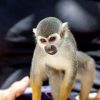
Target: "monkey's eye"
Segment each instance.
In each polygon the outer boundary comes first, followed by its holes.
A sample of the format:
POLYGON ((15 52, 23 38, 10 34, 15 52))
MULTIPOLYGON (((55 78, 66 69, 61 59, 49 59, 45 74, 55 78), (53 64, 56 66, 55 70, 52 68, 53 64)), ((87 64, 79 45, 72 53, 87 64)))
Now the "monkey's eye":
POLYGON ((46 43, 47 42, 46 39, 40 39, 41 43, 46 43))
POLYGON ((54 42, 56 39, 56 37, 54 36, 49 38, 49 42, 54 42))

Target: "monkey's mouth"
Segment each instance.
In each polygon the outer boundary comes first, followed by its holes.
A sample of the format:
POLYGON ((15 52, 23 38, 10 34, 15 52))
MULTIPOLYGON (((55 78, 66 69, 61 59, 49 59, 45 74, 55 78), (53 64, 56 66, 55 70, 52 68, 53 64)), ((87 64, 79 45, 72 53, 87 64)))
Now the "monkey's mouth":
POLYGON ((46 46, 45 49, 45 50, 48 54, 53 55, 57 53, 57 48, 53 45, 49 46, 50 47, 46 46))
POLYGON ((48 54, 52 55, 56 54, 57 51, 51 51, 47 52, 48 54))

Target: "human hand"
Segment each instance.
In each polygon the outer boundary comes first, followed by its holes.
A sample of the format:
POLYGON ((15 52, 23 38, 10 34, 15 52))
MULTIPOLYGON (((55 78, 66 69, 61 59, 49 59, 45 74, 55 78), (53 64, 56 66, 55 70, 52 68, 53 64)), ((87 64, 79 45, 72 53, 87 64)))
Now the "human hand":
POLYGON ((21 80, 14 83, 7 89, 3 90, 0 90, 0 100, 16 100, 16 97, 18 97, 23 94, 26 88, 28 87, 29 83, 29 77, 25 76, 27 77, 25 77, 21 80))

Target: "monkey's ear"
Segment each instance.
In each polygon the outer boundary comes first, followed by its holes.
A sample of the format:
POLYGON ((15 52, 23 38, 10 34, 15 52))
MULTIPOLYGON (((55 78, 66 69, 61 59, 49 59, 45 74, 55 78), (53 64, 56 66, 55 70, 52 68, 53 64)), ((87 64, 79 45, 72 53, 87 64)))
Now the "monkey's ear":
POLYGON ((64 37, 66 32, 68 31, 68 22, 66 22, 62 24, 61 29, 61 37, 64 37))
POLYGON ((62 24, 62 28, 66 30, 68 27, 68 22, 65 22, 62 24))
POLYGON ((33 28, 32 32, 33 32, 36 37, 37 35, 36 28, 33 28))

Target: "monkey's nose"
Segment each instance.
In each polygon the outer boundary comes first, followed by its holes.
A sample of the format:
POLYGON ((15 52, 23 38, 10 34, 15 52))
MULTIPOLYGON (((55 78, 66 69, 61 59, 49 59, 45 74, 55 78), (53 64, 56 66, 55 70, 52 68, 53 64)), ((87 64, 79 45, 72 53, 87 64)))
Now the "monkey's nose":
POLYGON ((50 46, 45 46, 45 50, 48 54, 53 55, 57 52, 57 50, 56 46, 52 45, 48 45, 50 46))

